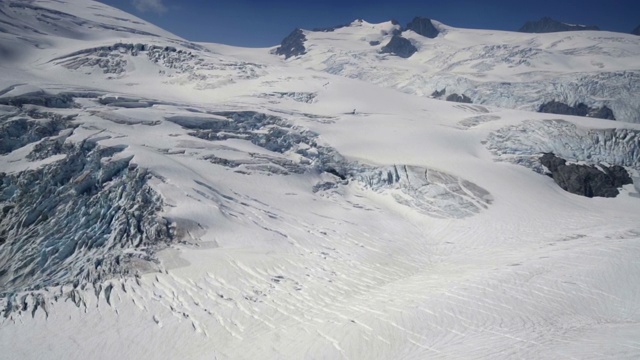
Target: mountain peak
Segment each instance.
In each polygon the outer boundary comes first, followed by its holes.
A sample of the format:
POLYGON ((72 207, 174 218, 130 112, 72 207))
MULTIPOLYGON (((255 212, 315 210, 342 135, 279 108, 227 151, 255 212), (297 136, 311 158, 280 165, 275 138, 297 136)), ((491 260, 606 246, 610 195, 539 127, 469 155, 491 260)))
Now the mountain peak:
POLYGON ((419 34, 428 38, 435 38, 439 33, 438 29, 432 23, 431 19, 423 17, 416 17, 406 26, 406 30, 411 30, 419 34))
POLYGON ((278 48, 276 48, 275 53, 279 55, 284 55, 286 59, 307 53, 304 44, 306 37, 301 29, 297 28, 285 38, 283 40, 278 48))
POLYGON ((631 34, 638 35, 640 36, 640 25, 638 25, 631 33, 631 34))
POLYGON ((391 39, 387 45, 382 48, 382 53, 388 53, 393 54, 402 58, 408 58, 417 52, 417 48, 407 39, 401 36, 396 34, 391 39))
POLYGON ((598 26, 594 25, 587 25, 569 24, 561 22, 550 17, 544 17, 537 21, 529 21, 518 30, 519 32, 532 33, 549 33, 554 32, 575 31, 596 30, 600 30, 598 26))

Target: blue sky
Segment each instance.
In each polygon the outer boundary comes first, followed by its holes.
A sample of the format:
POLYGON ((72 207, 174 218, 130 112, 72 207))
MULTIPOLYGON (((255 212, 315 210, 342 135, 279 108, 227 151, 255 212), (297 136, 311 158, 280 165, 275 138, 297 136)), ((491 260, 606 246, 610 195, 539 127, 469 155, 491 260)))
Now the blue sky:
POLYGON ((640 0, 555 0, 521 1, 487 0, 402 0, 375 2, 364 0, 320 0, 314 1, 294 0, 102 0, 102 2, 129 12, 189 40, 252 47, 266 47, 276 45, 296 27, 307 29, 348 23, 358 18, 371 22, 379 22, 395 19, 405 26, 414 16, 425 16, 455 27, 516 30, 528 20, 536 20, 546 15, 568 23, 596 25, 605 30, 629 32, 640 24, 640 0))

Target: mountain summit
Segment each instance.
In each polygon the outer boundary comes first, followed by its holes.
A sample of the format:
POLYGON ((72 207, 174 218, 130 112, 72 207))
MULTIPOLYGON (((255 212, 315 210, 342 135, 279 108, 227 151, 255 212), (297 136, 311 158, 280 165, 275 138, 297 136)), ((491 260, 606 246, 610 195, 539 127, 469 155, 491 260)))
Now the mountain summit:
POLYGON ((430 19, 422 17, 416 17, 407 25, 405 30, 411 30, 423 36, 430 38, 435 38, 439 33, 438 29, 435 27, 430 19))
POLYGON ((600 30, 598 26, 594 25, 585 25, 569 24, 558 21, 549 17, 544 17, 537 21, 530 21, 526 23, 518 30, 519 32, 530 33, 547 33, 558 32, 573 31, 596 30, 600 30))

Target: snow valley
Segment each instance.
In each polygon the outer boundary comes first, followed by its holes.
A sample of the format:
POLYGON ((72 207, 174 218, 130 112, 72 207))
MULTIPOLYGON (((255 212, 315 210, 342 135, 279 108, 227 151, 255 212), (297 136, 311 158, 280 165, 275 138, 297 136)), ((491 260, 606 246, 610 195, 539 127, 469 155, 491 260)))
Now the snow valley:
POLYGON ((53 1, 5 1, 0 6, 0 344, 6 358, 187 358, 191 359, 374 358, 636 358, 640 356, 640 161, 639 36, 590 30, 538 34, 460 29, 421 17, 406 26, 392 22, 373 24, 360 20, 330 29, 296 30, 273 48, 251 49, 188 41, 100 2, 75 0, 53 1))

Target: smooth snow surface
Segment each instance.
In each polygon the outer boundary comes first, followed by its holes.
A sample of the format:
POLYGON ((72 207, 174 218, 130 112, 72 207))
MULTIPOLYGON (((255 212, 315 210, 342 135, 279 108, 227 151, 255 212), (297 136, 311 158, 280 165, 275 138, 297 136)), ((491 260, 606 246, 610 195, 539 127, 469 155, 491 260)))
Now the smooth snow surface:
POLYGON ((190 43, 127 14, 93 1, 39 1, 1 2, 0 112, 2 131, 14 138, 2 138, 1 153, 0 286, 0 357, 10 359, 301 359, 603 359, 640 358, 640 164, 638 158, 640 125, 538 113, 474 104, 457 104, 417 96, 406 89, 418 86, 409 68, 417 64, 434 68, 432 75, 450 90, 452 79, 496 58, 468 61, 461 55, 472 43, 512 57, 503 42, 562 49, 563 53, 543 51, 535 72, 497 62, 478 83, 550 77, 572 79, 599 63, 610 74, 628 69, 629 57, 640 55, 640 43, 629 36, 606 33, 536 35, 447 28, 433 44, 427 39, 410 38, 433 52, 421 52, 406 61, 376 54, 369 42, 387 38, 394 25, 359 22, 333 32, 309 34, 309 54, 286 62, 266 49, 242 49, 212 44, 190 43), (585 198, 562 191, 543 171, 535 157, 550 150, 574 162, 624 165, 635 180, 615 198, 585 198), (572 36, 585 49, 609 44, 606 54, 590 60, 587 54, 570 54, 572 36), (438 62, 452 46, 462 62, 448 69, 438 62), (42 186, 54 185, 58 175, 67 177, 54 197, 45 198, 42 186), (91 167, 70 161, 79 150, 91 155, 91 167), (77 196, 74 207, 50 205, 65 196, 77 196), (325 44, 343 42, 346 50, 326 50, 325 44), (52 234, 39 224, 58 226, 60 241, 52 234), (103 233, 87 246, 82 234, 103 233), (28 175, 33 192, 21 190, 28 175), (349 51, 361 52, 363 57, 341 57, 349 51))

